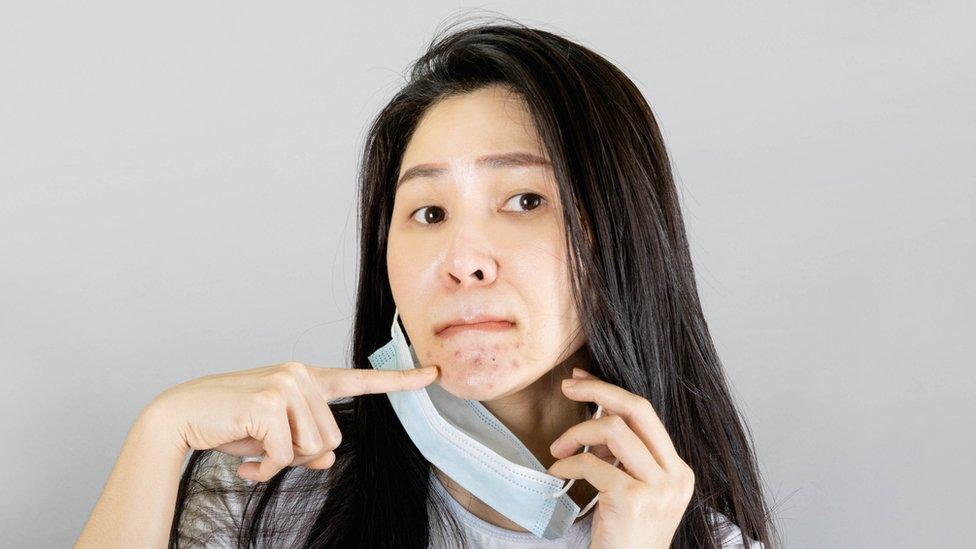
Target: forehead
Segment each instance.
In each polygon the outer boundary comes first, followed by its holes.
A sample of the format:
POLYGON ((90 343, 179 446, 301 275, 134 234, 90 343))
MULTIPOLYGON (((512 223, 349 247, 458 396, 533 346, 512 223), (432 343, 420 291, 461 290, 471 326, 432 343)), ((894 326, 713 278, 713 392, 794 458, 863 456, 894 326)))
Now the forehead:
POLYGON ((515 150, 533 153, 544 157, 535 127, 528 110, 520 96, 500 86, 491 86, 468 93, 446 98, 432 105, 421 118, 404 152, 397 179, 407 169, 418 164, 461 163, 474 162, 476 158, 490 154, 507 152, 515 150))

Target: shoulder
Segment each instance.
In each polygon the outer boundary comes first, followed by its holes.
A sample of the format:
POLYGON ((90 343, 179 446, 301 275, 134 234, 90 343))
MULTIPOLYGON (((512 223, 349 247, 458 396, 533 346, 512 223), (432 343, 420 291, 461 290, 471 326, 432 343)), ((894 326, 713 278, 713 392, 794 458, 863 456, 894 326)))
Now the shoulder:
POLYGON ((762 543, 747 536, 743 536, 741 529, 724 514, 713 509, 709 509, 709 517, 713 528, 718 534, 721 547, 731 549, 765 549, 762 543))

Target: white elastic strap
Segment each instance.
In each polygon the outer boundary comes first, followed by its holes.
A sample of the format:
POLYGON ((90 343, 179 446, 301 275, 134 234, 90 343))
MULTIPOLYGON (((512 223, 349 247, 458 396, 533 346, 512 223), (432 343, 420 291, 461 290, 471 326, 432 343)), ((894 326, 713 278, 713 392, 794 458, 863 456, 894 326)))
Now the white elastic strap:
MULTIPOLYGON (((594 506, 600 494, 598 494, 577 514, 576 518, 582 517, 584 515, 594 506)), ((575 481, 577 479, 570 479, 568 483, 559 491, 552 495, 553 498, 557 498, 565 494, 575 481)), ((592 419, 596 419, 600 417, 602 413, 602 405, 598 405, 597 409, 592 418, 592 419)), ((613 466, 616 467, 619 462, 619 458, 615 458, 613 466)), ((588 452, 589 446, 585 445, 582 453, 588 452)))

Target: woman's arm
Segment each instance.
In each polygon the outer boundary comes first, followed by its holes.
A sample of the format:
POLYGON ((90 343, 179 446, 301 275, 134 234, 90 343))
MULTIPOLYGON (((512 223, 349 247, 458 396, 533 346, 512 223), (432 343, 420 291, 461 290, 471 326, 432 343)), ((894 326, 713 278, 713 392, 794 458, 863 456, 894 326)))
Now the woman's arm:
POLYGON ((143 409, 128 434, 106 485, 76 543, 76 547, 167 547, 180 477, 188 448, 174 429, 166 427, 167 414, 154 400, 143 409))
POLYGON ((162 392, 142 410, 127 437, 107 483, 75 545, 79 547, 167 547, 184 460, 191 448, 241 456, 265 455, 258 463, 238 461, 234 474, 244 480, 265 483, 286 467, 302 466, 311 469, 331 468, 342 437, 328 402, 358 395, 418 389, 436 381, 440 373, 436 366, 414 369, 408 372, 339 367, 335 368, 313 367, 296 361, 256 368, 204 376, 181 383, 162 392))

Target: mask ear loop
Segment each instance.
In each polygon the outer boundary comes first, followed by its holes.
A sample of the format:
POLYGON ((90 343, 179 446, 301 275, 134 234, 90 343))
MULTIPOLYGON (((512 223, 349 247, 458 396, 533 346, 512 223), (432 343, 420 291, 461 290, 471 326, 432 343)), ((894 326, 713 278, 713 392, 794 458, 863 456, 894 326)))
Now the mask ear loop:
MULTIPOLYGON (((599 493, 576 515, 576 519, 584 515, 594 506, 598 499, 599 493)), ((565 494, 575 481, 577 479, 570 479, 568 483, 559 491, 554 494, 550 497, 557 498, 565 494)), ((596 419, 600 417, 602 413, 602 405, 598 405, 596 412, 593 415, 592 419, 596 419)), ((589 449, 589 445, 585 445, 582 453, 586 453, 589 449)), ((615 468, 619 462, 619 458, 615 458, 613 465, 615 468)))

